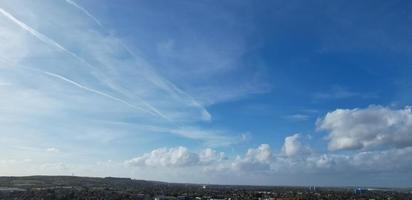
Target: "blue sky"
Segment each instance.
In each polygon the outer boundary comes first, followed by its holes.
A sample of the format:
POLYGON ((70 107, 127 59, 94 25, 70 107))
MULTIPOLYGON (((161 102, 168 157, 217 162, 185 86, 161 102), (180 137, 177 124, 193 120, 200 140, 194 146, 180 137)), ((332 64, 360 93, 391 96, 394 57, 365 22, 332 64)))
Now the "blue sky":
POLYGON ((69 174, 88 176, 117 176, 164 181, 231 184, 411 186, 412 143, 411 79, 410 42, 411 4, 407 1, 317 1, 166 1, 44 0, 33 2, 26 0, 7 1, 0 0, 0 175, 69 174))

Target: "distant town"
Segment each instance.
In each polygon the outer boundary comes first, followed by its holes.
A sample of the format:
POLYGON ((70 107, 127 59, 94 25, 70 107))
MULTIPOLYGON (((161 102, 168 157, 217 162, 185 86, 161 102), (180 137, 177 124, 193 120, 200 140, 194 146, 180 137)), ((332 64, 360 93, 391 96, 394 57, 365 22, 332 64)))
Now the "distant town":
POLYGON ((302 200, 306 199, 311 200, 319 199, 328 200, 344 200, 348 199, 359 200, 377 200, 381 199, 389 200, 393 199, 408 200, 412 199, 412 188, 378 188, 356 187, 318 187, 314 186, 304 187, 266 186, 244 186, 222 185, 182 184, 140 180, 136 180, 127 178, 115 178, 111 177, 103 178, 99 178, 68 176, 30 176, 26 177, 0 177, 0 199, 36 199, 34 200, 69 199, 106 200, 113 199, 119 200, 123 199, 138 200, 224 200, 248 199, 265 200, 302 200))

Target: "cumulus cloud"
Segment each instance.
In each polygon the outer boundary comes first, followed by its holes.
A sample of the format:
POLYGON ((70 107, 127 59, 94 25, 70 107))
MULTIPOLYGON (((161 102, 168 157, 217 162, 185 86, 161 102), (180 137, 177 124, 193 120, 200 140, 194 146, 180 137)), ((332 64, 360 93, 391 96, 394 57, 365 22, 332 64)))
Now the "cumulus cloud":
POLYGON ((294 134, 294 135, 286 137, 284 141, 284 144, 282 148, 282 153, 287 156, 294 156, 299 154, 303 154, 308 152, 308 148, 303 146, 299 140, 300 139, 300 135, 298 134, 294 134))
POLYGON ((231 168, 235 170, 247 172, 256 172, 275 173, 281 171, 288 171, 302 167, 306 165, 305 160, 310 157, 312 153, 313 153, 309 147, 302 144, 300 140, 301 139, 299 134, 294 134, 289 136, 284 139, 284 143, 279 151, 274 150, 267 144, 261 144, 256 148, 252 148, 248 149, 246 153, 242 156, 237 156, 232 162, 231 168))
POLYGON ((370 173, 375 171, 394 172, 392 171, 400 172, 409 171, 412 166, 412 147, 405 147, 407 148, 396 149, 392 149, 380 151, 369 151, 356 153, 351 159, 349 163, 355 169, 366 172, 370 173))
POLYGON ((245 157, 247 160, 255 160, 259 162, 265 162, 269 161, 272 155, 272 152, 270 146, 267 144, 262 144, 256 149, 249 149, 246 154, 245 157))
POLYGON ((167 149, 168 148, 162 148, 156 149, 151 152, 127 161, 126 164, 136 166, 164 167, 177 167, 188 166, 196 164, 200 161, 196 154, 192 153, 185 147, 179 146, 179 147, 167 149))
MULTIPOLYGON (((244 74, 253 74, 255 81, 239 83, 235 81, 222 87, 220 76, 213 75, 227 71, 222 76, 226 80, 229 74, 239 75, 231 70, 245 49, 235 39, 227 49, 220 42, 208 47, 211 41, 205 40, 200 45, 184 36, 185 46, 180 39, 163 47, 164 53, 187 57, 178 60, 192 59, 182 71, 181 64, 164 60, 165 65, 151 65, 145 60, 158 60, 155 55, 147 59, 131 52, 109 29, 106 33, 101 26, 96 29, 99 20, 83 7, 72 0, 60 1, 34 1, 14 0, 0 3, 0 90, 0 122, 2 138, 0 152, 0 171, 10 174, 31 174, 36 172, 65 173, 75 165, 53 161, 49 153, 61 151, 51 146, 65 143, 72 147, 73 157, 61 158, 71 160, 90 151, 93 158, 97 155, 107 159, 106 151, 101 153, 101 148, 111 148, 118 155, 121 151, 137 145, 134 138, 153 140, 149 133, 169 133, 175 136, 203 142, 210 146, 225 146, 248 140, 248 135, 243 134, 240 139, 228 131, 199 128, 195 123, 212 120, 212 116, 204 106, 237 99, 253 94, 267 92, 271 88, 260 82, 262 76, 245 70, 244 74), (29 152, 33 168, 25 169, 24 158, 9 158, 11 154, 26 157, 29 152), (14 146, 39 146, 35 148, 19 149, 14 146), (227 55, 221 53, 230 49, 237 50, 227 55), (85 14, 80 16, 73 7, 85 14), (206 67, 190 68, 199 64, 206 67), (83 20, 87 16, 93 20, 83 20)), ((180 168, 185 175, 187 166, 197 172, 204 168, 235 172, 243 171, 252 176, 262 171, 274 175, 287 172, 301 173, 316 172, 405 172, 410 174, 412 159, 412 119, 411 108, 396 109, 380 106, 371 106, 363 109, 338 109, 328 113, 317 122, 317 129, 328 132, 329 150, 353 149, 358 151, 347 153, 332 152, 318 153, 311 151, 297 134, 286 137, 282 147, 274 150, 267 144, 259 145, 234 158, 228 158, 226 154, 210 148, 195 152, 185 147, 159 148, 125 162, 130 166, 137 166, 149 171, 153 168, 172 168, 177 172, 180 168)), ((329 94, 318 94, 317 99, 340 99, 363 96, 359 94, 338 88, 329 94)), ((296 114, 287 117, 296 120, 307 120, 309 115, 296 114)), ((119 165, 108 173, 125 172, 119 165)), ((97 166, 88 167, 87 175, 95 173, 97 166)), ((138 44, 145 42, 136 38, 138 44)), ((107 161, 106 166, 114 165, 107 161)))
POLYGON ((397 173, 410 172, 411 164, 412 147, 405 147, 407 148, 383 150, 363 151, 347 155, 348 154, 339 154, 335 153, 323 154, 315 154, 306 158, 306 165, 300 166, 302 171, 309 170, 319 172, 335 172, 352 174, 363 173, 373 173, 377 174, 382 173, 391 173, 395 172, 397 173))
POLYGON ((233 178, 243 178, 247 180, 258 177, 275 178, 287 175, 296 178, 296 176, 306 177, 311 175, 328 180, 328 175, 353 177, 359 180, 363 180, 370 175, 377 177, 386 174, 395 173, 408 174, 412 168, 412 147, 396 148, 384 150, 380 149, 368 150, 364 150, 350 153, 332 152, 317 152, 305 144, 305 142, 299 134, 294 134, 285 138, 284 143, 280 149, 274 149, 268 144, 261 144, 254 148, 247 149, 246 152, 235 157, 226 157, 223 152, 218 152, 212 149, 205 149, 197 153, 190 151, 187 147, 164 148, 157 149, 130 160, 126 161, 126 165, 138 167, 143 170, 168 168, 172 170, 182 170, 191 169, 187 173, 201 173, 206 176, 212 176, 216 175, 233 178))
POLYGON ((220 161, 226 158, 223 153, 219 153, 212 149, 208 148, 198 153, 189 152, 188 148, 181 146, 178 147, 170 148, 159 148, 154 150, 149 153, 146 153, 141 156, 128 160, 125 163, 130 166, 145 167, 186 167, 200 165, 209 164, 216 161, 220 161))
POLYGON ((299 141, 299 134, 294 134, 294 135, 286 137, 285 139, 285 143, 283 144, 282 151, 286 156, 293 156, 300 152, 301 146, 301 145, 299 141))
POLYGON ((250 148, 243 157, 239 156, 238 155, 232 164, 232 168, 236 170, 247 171, 265 171, 270 169, 270 165, 272 161, 272 151, 270 145, 266 144, 261 144, 259 147, 255 148, 250 148))
POLYGON ((217 161, 221 161, 227 159, 223 152, 218 152, 215 150, 210 148, 206 148, 208 149, 205 149, 199 153, 199 161, 203 163, 209 163, 217 161))
MULTIPOLYGON (((234 160, 231 160, 231 166, 227 166, 226 169, 240 171, 251 174, 263 172, 274 175, 289 173, 298 174, 319 174, 342 173, 346 174, 373 173, 375 174, 396 172, 401 173, 410 171, 412 164, 412 148, 410 147, 400 149, 380 150, 368 151, 364 151, 351 154, 324 153, 320 154, 316 153, 305 154, 304 156, 298 156, 286 157, 273 151, 264 151, 263 155, 272 155, 260 157, 266 159, 258 159, 258 154, 252 157, 249 150, 245 155, 236 157, 234 160)), ((260 147, 251 151, 258 152, 260 147)))
POLYGON ((328 148, 331 150, 360 149, 395 147, 398 148, 412 145, 412 112, 410 107, 406 107, 402 109, 393 109, 388 107, 378 106, 370 106, 363 109, 338 109, 332 112, 327 113, 324 117, 318 120, 317 125, 317 129, 329 132, 327 138, 329 141, 328 148))

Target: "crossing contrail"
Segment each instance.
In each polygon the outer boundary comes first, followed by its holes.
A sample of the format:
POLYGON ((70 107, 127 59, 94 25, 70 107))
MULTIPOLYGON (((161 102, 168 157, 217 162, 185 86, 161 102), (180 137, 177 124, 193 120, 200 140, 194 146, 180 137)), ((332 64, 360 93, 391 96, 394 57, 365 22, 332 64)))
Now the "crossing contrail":
POLYGON ((23 29, 41 41, 48 45, 53 46, 64 52, 68 54, 85 64, 91 67, 94 67, 82 58, 76 54, 70 51, 65 48, 60 44, 54 40, 43 34, 34 29, 23 22, 16 18, 11 14, 4 10, 5 9, 0 8, 0 13, 9 19, 23 29))
MULTIPOLYGON (((5 9, 0 8, 0 13, 9 19, 20 27, 25 30, 38 39, 48 45, 53 46, 68 54, 83 63, 92 68, 96 68, 81 57, 63 47, 62 45, 50 38, 34 29, 28 25, 16 18, 11 14, 4 10, 5 9)), ((75 82, 60 75, 55 74, 48 72, 46 72, 50 74, 48 74, 66 81, 87 90, 118 101, 130 106, 131 107, 139 108, 135 106, 117 97, 112 96, 93 89, 88 88, 75 82)), ((139 99, 150 111, 144 109, 139 107, 140 110, 147 112, 153 113, 158 116, 169 121, 173 121, 154 107, 140 98, 139 99)))
MULTIPOLYGON (((169 81, 163 79, 159 80, 154 80, 157 78, 154 78, 152 74, 149 75, 144 78, 148 79, 148 80, 158 87, 163 89, 163 90, 167 91, 171 94, 179 94, 189 99, 190 103, 190 105, 195 107, 201 110, 202 116, 206 121, 210 121, 211 119, 211 114, 197 101, 190 95, 185 92, 169 81)), ((76 3, 71 0, 67 0, 65 1, 78 9, 80 9, 86 15, 96 22, 99 26, 103 26, 102 25, 98 19, 89 12, 88 11, 88 10, 76 3)), ((121 45, 134 59, 136 59, 136 55, 125 45, 122 42, 121 45)))

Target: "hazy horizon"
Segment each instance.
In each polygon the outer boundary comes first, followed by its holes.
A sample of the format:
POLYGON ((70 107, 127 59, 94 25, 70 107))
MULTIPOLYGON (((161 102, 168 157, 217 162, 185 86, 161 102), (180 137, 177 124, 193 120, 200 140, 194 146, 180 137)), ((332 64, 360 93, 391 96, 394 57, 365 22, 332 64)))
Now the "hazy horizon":
POLYGON ((257 1, 213 0, 207 1, 105 0, 0 0, 0 176, 55 175, 69 175, 99 177, 125 177, 155 181, 222 184, 258 185, 412 187, 412 95, 411 38, 412 6, 409 1, 317 1, 311 2, 300 0, 257 1))

